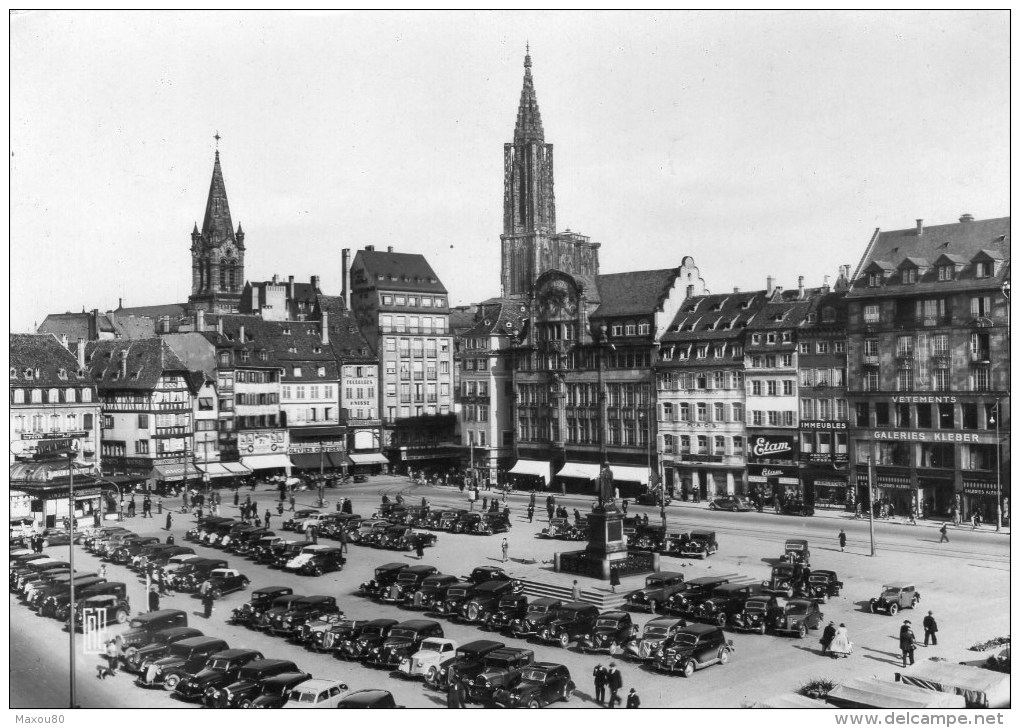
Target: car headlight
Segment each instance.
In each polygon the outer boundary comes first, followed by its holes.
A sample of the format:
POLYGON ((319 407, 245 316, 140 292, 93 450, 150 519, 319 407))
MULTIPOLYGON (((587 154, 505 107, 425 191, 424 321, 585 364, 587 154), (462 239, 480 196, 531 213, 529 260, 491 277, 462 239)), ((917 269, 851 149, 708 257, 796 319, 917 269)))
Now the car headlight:
POLYGON ((447 674, 448 670, 448 668, 444 667, 440 669, 440 674, 441 676, 445 676, 447 674))

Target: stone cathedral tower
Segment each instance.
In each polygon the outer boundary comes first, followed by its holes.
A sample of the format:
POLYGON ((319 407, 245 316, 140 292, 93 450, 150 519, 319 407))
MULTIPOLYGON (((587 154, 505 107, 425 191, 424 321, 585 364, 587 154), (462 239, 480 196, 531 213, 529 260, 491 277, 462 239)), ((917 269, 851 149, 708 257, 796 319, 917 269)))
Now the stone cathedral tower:
POLYGON ((504 145, 504 230, 501 236, 501 284, 504 297, 527 298, 536 280, 542 273, 553 269, 593 280, 598 273, 598 243, 591 243, 587 237, 569 232, 557 234, 553 168, 553 145, 546 142, 532 76, 530 52, 525 54, 524 77, 514 133, 513 142, 504 145))
POLYGON ((239 223, 236 233, 233 229, 218 150, 215 155, 212 178, 201 233, 196 224, 192 234, 192 291, 189 297, 189 308, 215 312, 237 312, 245 280, 244 273, 244 233, 239 223))

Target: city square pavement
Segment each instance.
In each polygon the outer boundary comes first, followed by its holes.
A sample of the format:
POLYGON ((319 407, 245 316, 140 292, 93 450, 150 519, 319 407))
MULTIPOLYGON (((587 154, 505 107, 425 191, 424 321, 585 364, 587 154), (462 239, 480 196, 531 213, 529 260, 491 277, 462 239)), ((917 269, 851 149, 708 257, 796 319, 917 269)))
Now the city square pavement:
MULTIPOLYGON (((873 676, 891 680, 901 665, 897 637, 902 619, 910 619, 920 638, 922 617, 932 609, 940 624, 939 647, 919 648, 917 661, 937 658, 955 662, 983 660, 988 654, 966 650, 969 645, 1009 634, 1009 534, 986 526, 978 531, 949 527, 950 543, 939 544, 938 523, 876 522, 877 556, 869 557, 868 523, 837 512, 822 512, 811 518, 752 513, 716 513, 699 504, 677 504, 666 509, 670 531, 710 527, 718 534, 719 552, 703 562, 663 557, 662 569, 682 571, 687 579, 710 574, 741 574, 758 580, 766 578, 787 537, 809 538, 813 568, 834 569, 845 584, 842 595, 822 606, 826 621, 845 622, 856 649, 850 659, 834 660, 821 656, 817 632, 800 641, 795 637, 730 633, 736 650, 728 665, 709 667, 688 679, 661 675, 640 664, 617 658, 627 691, 636 686, 644 707, 733 707, 798 688, 810 679, 873 676), (913 581, 923 598, 918 608, 893 617, 869 613, 867 603, 887 581, 913 581), (840 552, 836 536, 842 527, 848 535, 847 552, 840 552)), ((224 623, 232 609, 247 600, 246 592, 231 594, 218 601, 212 619, 203 619, 198 599, 183 594, 164 599, 162 606, 188 609, 190 624, 237 647, 256 648, 269 656, 291 659, 316 677, 341 679, 353 689, 376 687, 393 691, 398 703, 411 707, 445 706, 445 696, 383 672, 312 653, 274 637, 224 623)), ((11 707, 55 707, 67 706, 68 637, 55 620, 38 617, 11 596, 11 707)), ((349 617, 410 619, 421 614, 371 602, 352 594, 378 564, 415 556, 351 545, 346 569, 319 578, 290 575, 229 554, 229 563, 250 577, 253 588, 273 584, 292 586, 297 593, 335 595, 349 617)), ((539 494, 534 524, 526 522, 527 493, 514 493, 508 498, 512 519, 508 571, 521 578, 569 586, 575 577, 552 572, 553 552, 580 549, 583 544, 535 538, 547 520, 543 493, 539 494)), ((351 497, 355 513, 370 516, 384 493, 416 505, 423 497, 436 507, 467 507, 467 496, 456 488, 413 485, 406 477, 378 476, 365 483, 325 491, 330 511, 339 497, 351 497)), ((104 682, 96 679, 97 656, 78 659, 78 702, 84 707, 190 707, 163 691, 138 688, 126 672, 104 682)), ((484 637, 535 650, 536 660, 566 664, 578 686, 574 699, 553 707, 593 707, 591 673, 596 663, 608 664, 609 658, 489 633, 441 619, 447 637, 463 643, 484 637)), ((423 561, 453 575, 466 574, 473 566, 502 563, 501 534, 488 537, 440 533, 436 546, 428 549, 423 561)), ((108 578, 128 582, 133 613, 145 608, 144 584, 127 568, 110 564, 108 578)), ((196 516, 177 512, 180 500, 164 499, 164 509, 173 511, 172 532, 180 545, 196 516)), ((130 518, 124 524, 139 534, 165 536, 165 511, 152 519, 130 518)), ((277 492, 265 484, 250 492, 262 513, 270 506, 276 531, 282 521, 276 514, 277 492)), ((557 496, 570 511, 591 509, 592 497, 557 496)), ((76 567, 94 571, 99 560, 78 548, 76 567)), ((582 591, 609 591, 608 584, 580 577, 582 591)), ((237 516, 230 491, 224 491, 221 515, 237 516)), ((631 506, 630 513, 647 513, 652 523, 659 521, 659 509, 631 506)), ((639 588, 644 577, 624 577, 620 592, 639 588)), ((315 491, 297 493, 298 507, 314 505, 315 491)), ((221 552, 199 546, 195 552, 211 556, 221 552)), ((634 614, 637 624, 647 622, 648 614, 634 614)))

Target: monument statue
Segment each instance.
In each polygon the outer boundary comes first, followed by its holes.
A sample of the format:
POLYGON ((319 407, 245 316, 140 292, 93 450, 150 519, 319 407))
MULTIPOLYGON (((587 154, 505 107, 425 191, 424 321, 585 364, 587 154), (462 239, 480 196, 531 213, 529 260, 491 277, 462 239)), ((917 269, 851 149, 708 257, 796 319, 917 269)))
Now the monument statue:
POLYGON ((608 462, 604 462, 598 478, 599 505, 603 507, 614 502, 614 492, 613 475, 608 462))

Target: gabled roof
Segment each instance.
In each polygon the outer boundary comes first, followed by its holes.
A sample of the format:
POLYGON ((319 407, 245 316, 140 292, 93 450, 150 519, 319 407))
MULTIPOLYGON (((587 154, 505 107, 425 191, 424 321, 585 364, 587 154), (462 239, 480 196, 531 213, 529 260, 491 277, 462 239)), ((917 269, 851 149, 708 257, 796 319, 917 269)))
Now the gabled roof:
MULTIPOLYGON (((521 302, 508 299, 491 299, 478 305, 477 313, 473 314, 469 326, 457 334, 460 338, 483 337, 494 335, 512 335, 521 331, 527 316, 527 306, 521 302)), ((451 329, 453 329, 452 317, 451 313, 451 329)))
POLYGON ((597 275, 596 284, 601 303, 591 315, 592 319, 636 315, 652 315, 661 305, 663 300, 668 296, 679 270, 672 268, 597 275))
POLYGON ((328 330, 330 345, 336 358, 342 362, 376 362, 377 358, 363 335, 353 314, 346 308, 342 297, 317 294, 316 299, 317 309, 320 315, 324 312, 328 314, 328 330))
POLYGON ((712 341, 742 337, 744 328, 750 323, 767 300, 765 290, 758 291, 711 294, 693 297, 685 301, 666 332, 661 338, 662 343, 675 342, 712 341))
POLYGON ((882 260, 873 260, 865 269, 866 272, 870 272, 876 270, 885 272, 894 270, 896 268, 890 262, 882 260))
POLYGON ((897 269, 911 268, 927 268, 929 264, 928 260, 920 257, 913 256, 909 256, 904 258, 902 262, 897 267, 897 269))
POLYGON ((71 384, 94 384, 92 376, 86 371, 82 377, 77 377, 78 365, 76 356, 62 346, 55 336, 48 334, 9 334, 9 346, 10 368, 15 371, 10 381, 12 386, 16 384, 37 387, 65 387, 71 384), (26 369, 32 369, 32 377, 28 380, 24 374, 26 369), (65 378, 60 377, 61 370, 66 374, 65 378))
POLYGON ((172 303, 149 306, 131 307, 128 308, 120 307, 114 311, 117 317, 127 317, 132 316, 158 319, 163 316, 178 317, 184 316, 187 309, 187 303, 172 303))
POLYGON ((100 390, 153 390, 165 372, 188 376, 188 368, 162 338, 155 338, 135 340, 103 340, 89 343, 86 348, 86 363, 100 390), (126 376, 121 377, 121 363, 126 353, 126 376))
POLYGON ((973 261, 984 260, 989 260, 998 261, 1003 259, 1002 254, 997 251, 986 249, 983 248, 976 253, 971 260, 973 261))
POLYGON ((942 265, 946 264, 959 265, 964 265, 968 262, 966 258, 954 254, 944 253, 934 260, 934 265, 942 265))
POLYGON ((446 294, 446 289, 424 256, 420 254, 403 253, 368 250, 359 250, 355 257, 355 264, 361 264, 368 276, 368 286, 378 289, 401 291, 419 291, 446 294))

